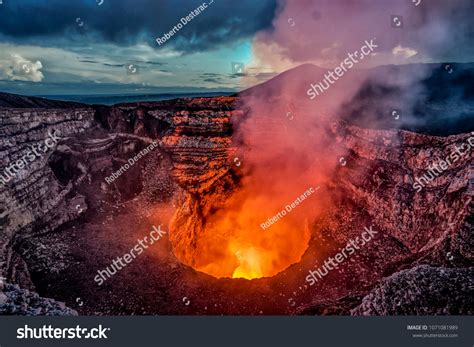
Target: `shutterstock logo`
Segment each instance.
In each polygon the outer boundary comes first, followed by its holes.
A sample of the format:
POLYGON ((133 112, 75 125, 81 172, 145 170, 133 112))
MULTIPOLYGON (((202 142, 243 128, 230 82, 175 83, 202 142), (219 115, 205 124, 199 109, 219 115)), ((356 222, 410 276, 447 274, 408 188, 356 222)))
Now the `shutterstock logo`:
POLYGON ((369 40, 371 41, 365 40, 365 44, 361 47, 359 51, 348 53, 346 58, 333 70, 328 72, 324 75, 324 79, 318 83, 311 83, 310 87, 307 91, 307 95, 311 101, 321 94, 337 81, 341 77, 343 77, 346 72, 351 69, 365 57, 371 55, 378 46, 374 43, 374 39, 369 40))
POLYGON ((372 229, 372 225, 369 228, 365 227, 360 237, 358 236, 354 239, 350 239, 345 246, 334 256, 329 258, 325 260, 322 267, 317 267, 315 271, 309 270, 306 281, 312 286, 319 280, 326 276, 330 271, 338 268, 339 264, 343 263, 343 262, 363 246, 373 239, 378 232, 372 229))
POLYGON ((17 329, 17 339, 83 339, 108 339, 106 332, 110 331, 110 328, 103 328, 101 324, 96 328, 88 329, 90 328, 82 328, 78 325, 74 328, 54 328, 50 325, 48 326, 44 325, 40 328, 30 328, 27 324, 23 327, 17 329))

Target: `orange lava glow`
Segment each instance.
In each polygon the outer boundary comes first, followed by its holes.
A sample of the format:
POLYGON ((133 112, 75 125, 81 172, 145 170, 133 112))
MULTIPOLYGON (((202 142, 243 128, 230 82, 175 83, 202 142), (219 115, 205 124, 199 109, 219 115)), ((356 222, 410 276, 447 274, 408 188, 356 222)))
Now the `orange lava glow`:
POLYGON ((296 209, 263 231, 259 225, 284 208, 285 204, 274 202, 263 196, 251 197, 245 197, 243 193, 238 193, 230 200, 225 208, 216 213, 206 225, 204 237, 201 238, 198 249, 200 249, 195 268, 198 270, 219 278, 226 277, 250 279, 273 276, 295 263, 299 262, 308 246, 310 235, 307 221, 296 209))

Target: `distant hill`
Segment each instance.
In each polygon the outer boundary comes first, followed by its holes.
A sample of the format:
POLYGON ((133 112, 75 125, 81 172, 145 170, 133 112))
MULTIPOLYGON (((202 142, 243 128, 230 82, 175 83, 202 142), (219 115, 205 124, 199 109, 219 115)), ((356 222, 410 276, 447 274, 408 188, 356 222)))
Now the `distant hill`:
POLYGON ((401 128, 416 132, 442 136, 469 132, 474 130, 474 63, 449 63, 444 64, 416 64, 378 67, 370 71, 370 77, 362 85, 353 98, 342 107, 341 113, 345 119, 357 125, 368 128, 386 128, 396 124, 400 120, 395 120, 391 114, 392 110, 396 109, 400 111, 401 128), (410 76, 416 76, 422 71, 422 76, 416 84, 409 83, 405 86, 394 86, 384 81, 384 77, 388 80, 396 78, 401 81, 410 80, 410 76))
POLYGON ((60 101, 37 97, 23 96, 12 94, 0 92, 0 107, 5 108, 78 108, 86 106, 81 103, 60 101))
POLYGON ((352 124, 367 128, 386 129, 399 128, 416 132, 443 136, 474 131, 474 63, 452 63, 438 64, 414 64, 381 66, 366 70, 354 68, 312 101, 306 93, 312 83, 316 84, 322 81, 329 69, 321 68, 311 64, 305 64, 284 72, 265 82, 238 93, 240 97, 253 96, 265 100, 283 98, 297 107, 312 108, 312 114, 316 114, 321 110, 337 106, 337 116, 352 124), (398 120, 391 114, 395 109, 399 113, 398 120), (345 101, 341 106, 341 99, 345 101))

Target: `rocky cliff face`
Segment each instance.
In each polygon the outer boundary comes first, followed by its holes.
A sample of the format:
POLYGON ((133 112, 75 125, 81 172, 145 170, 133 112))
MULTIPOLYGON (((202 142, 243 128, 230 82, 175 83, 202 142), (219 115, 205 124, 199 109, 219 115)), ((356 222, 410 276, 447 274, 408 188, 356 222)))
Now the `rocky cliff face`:
MULTIPOLYGON (((218 97, 93 107, 39 108, 0 108, 0 158, 2 169, 25 156, 31 147, 45 140, 50 132, 58 130, 62 134, 58 144, 30 163, 0 190, 2 209, 0 213, 0 275, 21 287, 74 304, 76 296, 96 295, 104 300, 104 304, 90 303, 77 310, 88 314, 167 313, 225 313, 229 314, 290 313, 397 314, 401 310, 385 308, 396 304, 387 293, 394 282, 408 281, 422 293, 428 287, 441 285, 444 276, 429 276, 423 264, 428 264, 459 279, 449 284, 451 290, 460 292, 461 300, 449 302, 449 311, 433 308, 430 312, 472 314, 472 307, 465 303, 469 290, 464 279, 473 271, 472 199, 473 191, 472 152, 452 165, 418 194, 413 187, 414 180, 425 172, 431 163, 447 157, 455 147, 465 143, 470 135, 464 134, 441 138, 401 131, 367 130, 340 121, 328 125, 338 145, 349 153, 320 192, 326 202, 323 213, 311 224, 312 239, 302 260, 273 278, 248 281, 209 278, 182 265, 194 266, 196 248, 209 216, 221 207, 237 187, 242 174, 235 162, 236 145, 232 141, 232 119, 246 117, 246 111, 238 108, 235 97, 218 97), (159 214, 159 221, 169 226, 169 248, 166 256, 147 255, 141 272, 128 275, 137 288, 126 290, 140 293, 142 302, 125 304, 118 281, 99 289, 91 280, 99 264, 105 265, 135 242, 122 227, 132 230, 140 224, 134 216, 150 217, 159 214), (373 242, 314 287, 309 287, 304 279, 308 270, 320 265, 349 239, 358 236, 363 228, 370 225, 380 232, 373 242), (110 184, 104 180, 152 142, 158 143, 158 148, 110 184), (143 291, 151 285, 151 299, 161 294, 163 303, 181 302, 181 297, 193 297, 195 306, 158 307, 143 291), (209 297, 216 302, 215 311, 208 308, 209 297), (155 272, 160 274, 152 280, 145 273, 155 272), (422 276, 422 282, 407 279, 422 276), (179 288, 188 288, 186 293, 177 293, 179 288), (173 206, 168 215, 163 211, 173 206), (237 284, 246 294, 239 293, 237 284)), ((429 304, 415 298, 403 303, 412 307, 411 312, 423 312, 422 307, 429 304)), ((30 314, 46 314, 27 303, 23 312, 30 314)), ((71 314, 70 310, 63 308, 62 314, 71 314)), ((10 309, 3 309, 3 313, 16 313, 10 309)))
MULTIPOLYGON (((445 138, 427 136, 404 131, 385 131, 367 130, 351 126, 343 128, 336 128, 335 134, 341 142, 350 152, 348 163, 338 174, 334 183, 344 196, 348 197, 369 214, 372 219, 404 248, 411 253, 420 255, 435 252, 457 254, 462 258, 472 261, 473 251, 469 238, 462 238, 460 234, 471 228, 473 185, 472 166, 473 160, 472 149, 467 152, 436 177, 427 173, 430 166, 450 157, 457 147, 468 144, 471 134, 456 135, 445 138), (418 192, 413 187, 423 175, 435 178, 418 192)), ((440 262, 447 261, 441 257, 440 262)))

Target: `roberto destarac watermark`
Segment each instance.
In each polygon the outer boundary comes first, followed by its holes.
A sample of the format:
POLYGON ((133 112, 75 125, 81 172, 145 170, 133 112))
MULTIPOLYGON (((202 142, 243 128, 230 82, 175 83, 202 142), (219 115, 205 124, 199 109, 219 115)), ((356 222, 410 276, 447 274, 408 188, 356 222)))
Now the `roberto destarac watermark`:
POLYGON ((213 4, 211 3, 215 0, 212 0, 208 3, 204 2, 199 6, 188 14, 186 17, 182 17, 178 23, 167 33, 166 33, 161 37, 157 38, 156 41, 160 46, 170 39, 172 37, 184 27, 184 26, 190 22, 208 8, 208 5, 213 4))
POLYGON ((268 228, 275 223, 280 219, 287 215, 287 211, 289 213, 305 200, 307 198, 316 191, 320 188, 319 186, 315 188, 311 187, 306 191, 289 204, 285 206, 285 208, 280 211, 275 215, 269 218, 264 222, 260 224, 261 228, 264 230, 268 228))
POLYGON ((149 238, 147 235, 142 239, 138 239, 134 247, 131 248, 129 252, 125 253, 123 256, 119 256, 113 260, 111 264, 104 269, 96 271, 99 274, 94 277, 94 281, 100 286, 104 283, 104 281, 116 274, 120 270, 125 267, 135 259, 139 255, 143 253, 145 249, 146 249, 156 241, 162 238, 166 233, 166 231, 161 230, 161 226, 157 227, 153 226, 152 230, 149 234, 149 238))
POLYGON ((133 158, 129 158, 126 164, 122 165, 119 170, 118 170, 108 177, 105 178, 106 182, 109 184, 113 182, 132 166, 140 159, 142 158, 151 151, 157 147, 158 147, 158 143, 154 142, 153 143, 142 150, 135 156, 133 158))
POLYGON ((333 257, 330 257, 324 261, 324 265, 322 267, 318 267, 315 271, 310 270, 309 274, 306 278, 306 281, 312 286, 320 279, 327 275, 329 271, 335 268, 350 256, 371 240, 372 240, 377 231, 373 230, 371 225, 369 228, 365 227, 365 231, 361 233, 361 240, 358 235, 354 240, 350 239, 347 243, 345 247, 333 257))

